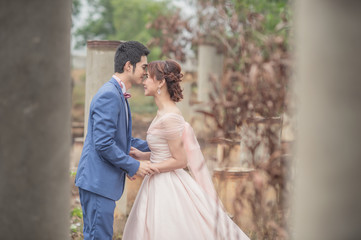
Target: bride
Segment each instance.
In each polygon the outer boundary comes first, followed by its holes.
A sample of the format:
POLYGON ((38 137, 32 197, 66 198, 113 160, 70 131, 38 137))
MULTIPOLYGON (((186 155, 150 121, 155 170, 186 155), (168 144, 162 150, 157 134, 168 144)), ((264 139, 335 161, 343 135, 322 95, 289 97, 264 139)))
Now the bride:
POLYGON ((138 159, 151 161, 159 170, 159 174, 145 176, 124 229, 123 240, 190 240, 194 239, 201 240, 222 239, 226 240, 237 239, 246 240, 250 238, 232 221, 224 211, 215 191, 202 154, 195 136, 189 124, 185 122, 175 103, 183 98, 180 82, 182 77, 180 65, 171 59, 165 61, 155 61, 148 64, 148 78, 143 81, 145 96, 153 96, 158 107, 158 111, 147 132, 147 141, 151 152, 142 152, 134 148, 131 149, 130 155, 138 159), (194 178, 182 169, 188 166, 194 178))

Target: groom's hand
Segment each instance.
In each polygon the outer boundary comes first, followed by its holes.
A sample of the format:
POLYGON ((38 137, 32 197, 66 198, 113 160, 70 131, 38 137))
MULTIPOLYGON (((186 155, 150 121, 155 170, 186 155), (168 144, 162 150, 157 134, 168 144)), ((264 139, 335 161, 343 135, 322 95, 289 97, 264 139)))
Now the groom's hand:
POLYGON ((150 161, 140 161, 140 163, 137 173, 136 171, 136 175, 143 177, 146 175, 154 174, 155 173, 159 173, 159 171, 156 167, 152 165, 150 161))

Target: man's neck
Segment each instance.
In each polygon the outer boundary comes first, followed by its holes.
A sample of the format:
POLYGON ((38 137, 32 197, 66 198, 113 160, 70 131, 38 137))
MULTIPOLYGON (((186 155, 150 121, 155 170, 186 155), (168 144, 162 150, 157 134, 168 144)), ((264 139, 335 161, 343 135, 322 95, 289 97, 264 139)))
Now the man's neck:
POLYGON ((126 90, 129 90, 132 86, 132 85, 126 73, 125 72, 121 73, 116 72, 116 73, 113 74, 118 77, 124 84, 126 88, 126 90))

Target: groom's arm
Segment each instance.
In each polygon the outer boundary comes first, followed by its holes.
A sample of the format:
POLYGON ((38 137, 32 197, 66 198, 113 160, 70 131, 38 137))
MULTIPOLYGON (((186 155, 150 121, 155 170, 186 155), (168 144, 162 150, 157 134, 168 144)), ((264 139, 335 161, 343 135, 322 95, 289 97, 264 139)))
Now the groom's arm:
POLYGON ((139 150, 143 152, 150 152, 149 146, 148 146, 147 142, 141 139, 137 138, 132 138, 131 141, 131 146, 138 149, 139 150))
POLYGON ((101 157, 105 160, 109 162, 116 167, 122 169, 127 172, 128 176, 133 176, 138 170, 140 162, 136 160, 128 155, 121 149, 117 146, 114 139, 117 128, 117 124, 118 116, 120 109, 120 104, 117 97, 115 93, 108 92, 100 96, 94 104, 94 108, 92 113, 92 117, 94 121, 93 132, 93 136, 96 150, 101 157))

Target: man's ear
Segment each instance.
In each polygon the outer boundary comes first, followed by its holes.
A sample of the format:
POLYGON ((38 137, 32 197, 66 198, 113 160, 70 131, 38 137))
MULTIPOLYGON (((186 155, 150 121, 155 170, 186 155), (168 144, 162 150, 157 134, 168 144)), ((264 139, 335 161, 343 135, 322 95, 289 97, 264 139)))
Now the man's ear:
POLYGON ((133 67, 133 65, 129 62, 131 61, 127 61, 124 66, 124 71, 129 72, 131 72, 133 67))

